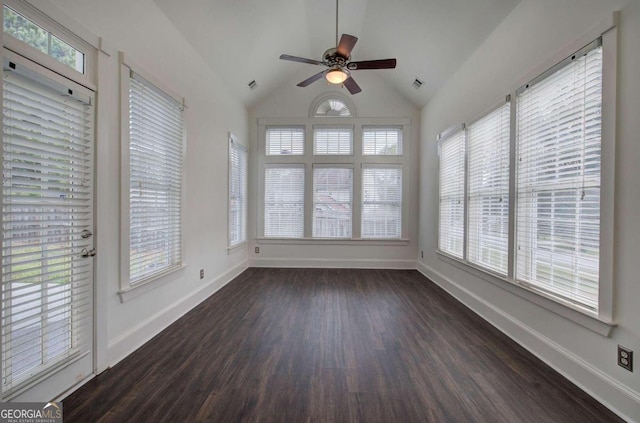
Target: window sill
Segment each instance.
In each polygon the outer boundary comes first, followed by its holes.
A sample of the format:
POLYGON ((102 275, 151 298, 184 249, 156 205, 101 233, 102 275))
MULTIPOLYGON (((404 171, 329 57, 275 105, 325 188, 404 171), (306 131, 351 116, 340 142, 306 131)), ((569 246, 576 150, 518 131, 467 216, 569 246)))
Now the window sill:
POLYGON ((228 246, 227 249, 228 255, 230 255, 244 248, 246 249, 247 245, 247 241, 246 240, 232 246, 228 246))
POLYGON ((121 303, 125 303, 146 293, 168 282, 176 280, 178 277, 182 276, 187 266, 183 264, 179 267, 175 267, 153 276, 125 289, 121 289, 118 293, 121 303))
POLYGON ((609 337, 614 329, 618 324, 600 319, 595 312, 578 306, 574 304, 527 286, 521 285, 511 280, 480 268, 440 251, 437 251, 437 257, 441 260, 462 270, 472 275, 484 280, 545 309, 554 313, 605 337, 609 337))
POLYGON ((409 244, 409 239, 337 239, 315 238, 257 238, 257 243, 262 244, 300 245, 348 245, 371 246, 405 246, 409 244))

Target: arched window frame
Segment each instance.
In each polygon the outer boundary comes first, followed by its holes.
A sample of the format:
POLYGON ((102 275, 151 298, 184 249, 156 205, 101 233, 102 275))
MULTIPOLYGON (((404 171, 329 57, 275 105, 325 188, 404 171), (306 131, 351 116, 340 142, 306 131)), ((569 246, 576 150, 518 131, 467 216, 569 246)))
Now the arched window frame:
POLYGON ((326 93, 319 96, 312 102, 309 112, 309 117, 318 117, 316 118, 332 117, 336 118, 338 117, 353 118, 357 117, 356 109, 354 103, 349 99, 345 96, 339 93, 335 92, 329 92, 331 93, 326 93), (344 104, 351 114, 344 116, 336 115, 338 116, 331 115, 327 115, 317 114, 319 107, 325 103, 332 100, 338 101, 344 104))

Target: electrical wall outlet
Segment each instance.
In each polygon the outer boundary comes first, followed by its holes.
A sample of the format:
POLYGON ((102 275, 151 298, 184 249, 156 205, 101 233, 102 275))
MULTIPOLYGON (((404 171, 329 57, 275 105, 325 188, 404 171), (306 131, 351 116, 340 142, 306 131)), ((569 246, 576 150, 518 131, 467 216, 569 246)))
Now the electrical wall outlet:
POLYGON ((254 252, 255 250, 255 254, 259 254, 260 252, 260 247, 256 246, 254 252))
POLYGON ((617 362, 620 367, 622 367, 631 372, 633 372, 633 351, 625 347, 618 345, 617 354, 617 362))
POLYGON ((200 269, 200 279, 204 279, 204 273, 205 275, 204 271, 205 273, 204 269, 200 269))

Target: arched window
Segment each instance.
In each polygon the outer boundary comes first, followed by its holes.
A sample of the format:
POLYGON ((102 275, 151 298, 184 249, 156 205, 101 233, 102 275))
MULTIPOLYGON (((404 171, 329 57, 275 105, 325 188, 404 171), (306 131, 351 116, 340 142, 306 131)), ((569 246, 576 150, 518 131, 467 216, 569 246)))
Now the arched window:
POLYGON ((313 117, 355 117, 355 110, 353 104, 348 100, 334 93, 328 95, 324 95, 318 98, 313 102, 310 115, 313 117))

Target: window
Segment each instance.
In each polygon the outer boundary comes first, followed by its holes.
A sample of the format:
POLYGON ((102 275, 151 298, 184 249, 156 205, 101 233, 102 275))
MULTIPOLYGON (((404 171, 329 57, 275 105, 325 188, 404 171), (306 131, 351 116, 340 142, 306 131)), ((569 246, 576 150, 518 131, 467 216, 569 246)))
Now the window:
POLYGON ((378 127, 363 127, 363 155, 402 155, 402 128, 398 127, 394 128, 378 127))
POLYGON ((246 241, 247 201, 247 149, 238 142, 232 134, 229 138, 229 238, 229 246, 232 247, 240 244, 246 241))
POLYGON ((313 238, 351 238, 352 232, 352 209, 353 187, 353 169, 344 167, 332 167, 316 166, 313 175, 313 238))
POLYGON ((314 127, 314 155, 351 155, 353 151, 353 128, 351 127, 340 128, 332 127, 314 127))
POLYGON ((377 239, 396 239, 401 237, 402 195, 402 166, 389 167, 386 165, 382 166, 365 165, 362 171, 362 209, 361 234, 362 238, 377 239))
POLYGON ((265 168, 264 188, 265 192, 264 217, 264 236, 274 238, 302 238, 304 234, 304 178, 305 170, 304 165, 273 165, 265 168))
POLYGON ((183 165, 183 108, 181 103, 137 73, 131 71, 128 79, 129 87, 128 136, 128 155, 129 263, 129 282, 131 286, 147 281, 182 265, 182 187, 183 165))
MULTIPOLYGON (((406 245, 407 224, 406 211, 403 207, 405 188, 402 181, 407 181, 409 158, 397 151, 409 130, 410 120, 406 118, 388 118, 384 119, 347 117, 329 118, 312 117, 305 118, 271 118, 258 120, 258 136, 261 141, 258 148, 260 202, 256 210, 260 217, 257 222, 258 243, 287 244, 361 244, 364 239, 366 244, 406 245), (273 133, 291 132, 292 128, 299 132, 300 154, 270 154, 273 133), (364 142, 365 133, 375 133, 374 142, 381 153, 393 150, 395 154, 383 155, 364 155, 359 143, 354 149, 354 136, 363 137, 357 143, 364 142)), ((328 98, 322 95, 311 105, 310 110, 328 98)))
POLYGON ((615 104, 615 96, 603 94, 605 74, 612 62, 603 60, 604 39, 615 40, 615 31, 610 31, 516 91, 505 104, 466 126, 466 130, 440 137, 440 195, 439 250, 543 296, 586 312, 595 312, 603 319, 611 320, 611 221, 600 216, 612 214, 614 205, 600 201, 608 193, 600 187, 613 185, 614 169, 612 150, 615 140, 614 132, 603 125, 603 118, 613 121, 607 105, 615 104))
POLYGON ((352 116, 350 108, 346 105, 344 101, 336 98, 328 98, 320 103, 316 109, 314 115, 318 117, 324 116, 333 117, 348 117, 352 116))
POLYGON ((85 54, 26 17, 6 5, 3 8, 3 29, 5 34, 8 34, 20 41, 27 44, 45 54, 81 73, 85 73, 85 54))
POLYGON ((507 275, 508 261, 509 206, 509 170, 510 160, 509 156, 510 134, 510 102, 507 103, 468 126, 467 134, 468 142, 468 246, 468 258, 470 262, 503 275, 507 275))
POLYGON ((602 46, 595 44, 570 59, 559 68, 521 90, 517 97, 517 134, 518 154, 517 163, 516 278, 554 295, 593 309, 597 309, 599 275, 600 201, 602 106, 602 46))
POLYGON ((465 134, 463 130, 458 130, 441 139, 439 145, 439 168, 440 172, 439 185, 439 250, 459 258, 463 258, 464 231, 465 175, 465 134))
POLYGON ((303 127, 273 127, 267 128, 266 135, 266 155, 304 155, 304 147, 305 133, 303 127))

